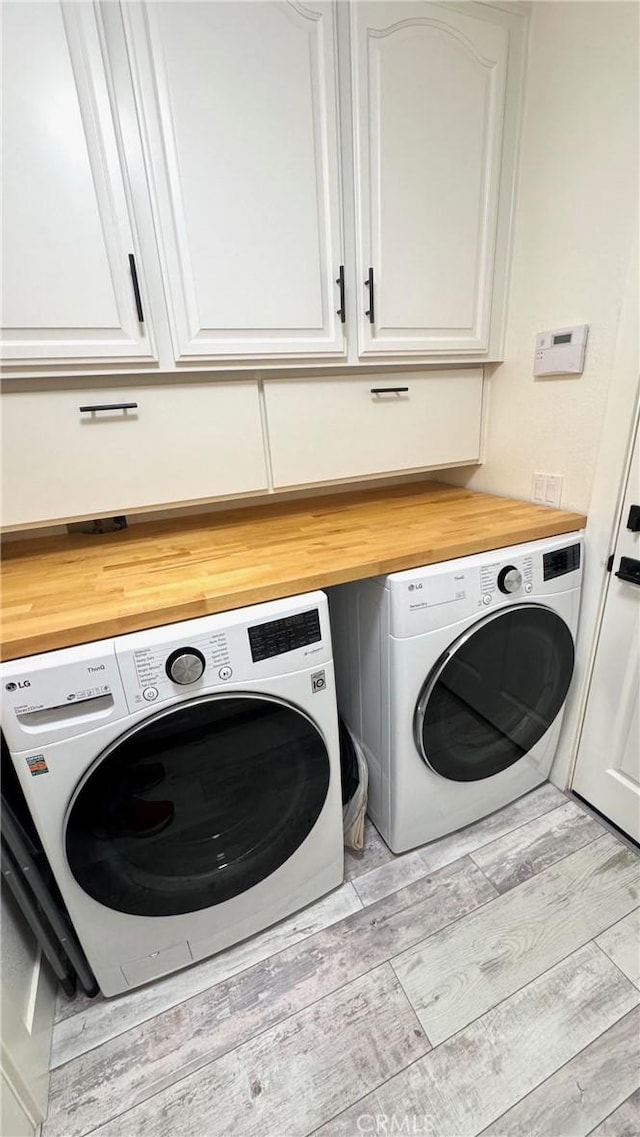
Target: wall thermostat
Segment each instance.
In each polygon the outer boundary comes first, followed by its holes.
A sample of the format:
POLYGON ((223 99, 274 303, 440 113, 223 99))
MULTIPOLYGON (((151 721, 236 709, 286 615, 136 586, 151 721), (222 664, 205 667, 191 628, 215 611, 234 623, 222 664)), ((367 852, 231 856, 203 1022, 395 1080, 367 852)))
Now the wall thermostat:
POLYGON ((579 374, 583 372, 588 329, 588 324, 537 333, 534 366, 534 376, 566 374, 579 374))

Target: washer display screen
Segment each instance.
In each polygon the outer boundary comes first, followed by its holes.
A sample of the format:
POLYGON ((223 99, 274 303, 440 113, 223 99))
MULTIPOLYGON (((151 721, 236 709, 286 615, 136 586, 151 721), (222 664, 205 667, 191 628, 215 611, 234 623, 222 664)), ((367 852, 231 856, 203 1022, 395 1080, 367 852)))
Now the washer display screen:
POLYGON ((423 687, 414 719, 416 744, 424 760, 440 775, 456 781, 476 781, 497 774, 522 758, 544 735, 561 709, 567 693, 574 666, 574 643, 566 623, 551 610, 534 604, 504 610, 465 634, 438 662, 423 687))
POLYGON ((319 731, 306 716, 283 702, 258 696, 238 695, 200 698, 156 714, 109 748, 93 769, 71 805, 66 828, 66 852, 71 871, 82 888, 100 903, 117 911, 146 916, 180 915, 219 904, 251 888, 279 868, 301 846, 319 817, 329 789, 329 755, 319 731))

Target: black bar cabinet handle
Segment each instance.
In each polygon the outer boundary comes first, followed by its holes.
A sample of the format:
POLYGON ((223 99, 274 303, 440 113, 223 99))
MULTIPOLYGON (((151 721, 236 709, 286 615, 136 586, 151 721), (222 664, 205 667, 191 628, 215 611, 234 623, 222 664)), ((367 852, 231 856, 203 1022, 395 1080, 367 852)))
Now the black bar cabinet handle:
POLYGON ((79 413, 98 412, 121 411, 133 410, 138 408, 137 402, 125 402, 121 403, 86 405, 79 407, 79 413))
POLYGON ((340 321, 344 324, 346 320, 345 295, 344 265, 339 266, 339 275, 335 282, 339 286, 340 300, 340 306, 338 309, 336 314, 340 317, 340 321))
POLYGON ((373 269, 371 266, 368 270, 368 274, 367 278, 364 282, 369 291, 369 308, 365 311, 365 315, 368 317, 370 324, 374 324, 375 319, 374 300, 374 276, 373 269))
POLYGON ((619 570, 614 575, 621 580, 634 585, 640 585, 640 560, 622 556, 620 562, 619 570))
POLYGON ((140 323, 144 323, 144 316, 136 267, 134 253, 129 253, 129 262, 136 307, 138 320, 140 323))
POLYGON ((370 388, 370 394, 375 395, 389 393, 399 394, 401 393, 409 393, 409 386, 403 386, 399 387, 386 387, 370 388))

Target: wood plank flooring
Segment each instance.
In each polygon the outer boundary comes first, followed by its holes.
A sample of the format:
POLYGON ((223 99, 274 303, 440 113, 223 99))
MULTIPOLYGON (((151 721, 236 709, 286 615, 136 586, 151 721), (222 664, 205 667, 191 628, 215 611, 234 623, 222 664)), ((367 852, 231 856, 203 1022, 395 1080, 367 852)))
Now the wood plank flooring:
POLYGON ((346 855, 345 885, 323 900, 250 940, 178 974, 112 1000, 60 999, 54 1033, 50 1104, 41 1137, 308 1137, 354 1137, 392 1133, 441 1137, 634 1137, 640 1133, 640 858, 577 803, 547 784, 476 825, 395 858, 369 823, 364 853, 346 855))

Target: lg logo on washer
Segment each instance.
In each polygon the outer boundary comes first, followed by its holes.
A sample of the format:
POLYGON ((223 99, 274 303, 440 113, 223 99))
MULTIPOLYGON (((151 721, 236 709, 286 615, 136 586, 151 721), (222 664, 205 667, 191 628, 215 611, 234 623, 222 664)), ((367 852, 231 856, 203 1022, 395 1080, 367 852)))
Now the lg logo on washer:
POLYGON ((28 679, 23 681, 13 682, 6 683, 5 690, 9 692, 13 692, 19 689, 29 688, 32 685, 28 679))

